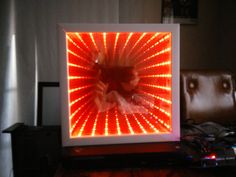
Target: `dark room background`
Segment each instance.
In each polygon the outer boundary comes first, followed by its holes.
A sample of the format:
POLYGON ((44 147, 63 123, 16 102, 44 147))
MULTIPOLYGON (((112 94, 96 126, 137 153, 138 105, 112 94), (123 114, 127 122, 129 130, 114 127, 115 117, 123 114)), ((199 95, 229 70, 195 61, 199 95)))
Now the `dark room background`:
MULTIPOLYGON (((59 62, 57 52, 57 23, 161 23, 162 7, 162 0, 1 0, 0 5, 0 131, 16 122, 23 122, 28 125, 35 125, 36 120, 37 100, 37 85, 38 81, 59 82, 59 62)), ((198 0, 198 22, 195 24, 185 24, 181 25, 180 44, 180 63, 181 69, 221 69, 236 72, 236 33, 236 1, 232 0, 198 0)), ((0 134, 0 177, 7 177, 11 172, 12 168, 10 143, 10 135, 0 134)))

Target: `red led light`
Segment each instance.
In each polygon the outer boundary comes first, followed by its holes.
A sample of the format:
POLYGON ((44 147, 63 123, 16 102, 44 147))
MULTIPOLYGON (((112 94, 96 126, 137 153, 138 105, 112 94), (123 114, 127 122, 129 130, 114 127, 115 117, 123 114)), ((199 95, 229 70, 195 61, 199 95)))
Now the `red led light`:
POLYGON ((214 160, 216 159, 216 154, 212 154, 205 156, 205 159, 214 160))
POLYGON ((138 32, 122 32, 118 33, 112 32, 82 32, 78 33, 74 32, 66 32, 67 48, 67 53, 68 83, 70 135, 71 138, 82 137, 107 136, 154 134, 170 133, 172 130, 172 117, 171 112, 172 108, 171 81, 172 76, 171 69, 171 32, 165 32, 158 33, 148 32, 144 33, 138 32))

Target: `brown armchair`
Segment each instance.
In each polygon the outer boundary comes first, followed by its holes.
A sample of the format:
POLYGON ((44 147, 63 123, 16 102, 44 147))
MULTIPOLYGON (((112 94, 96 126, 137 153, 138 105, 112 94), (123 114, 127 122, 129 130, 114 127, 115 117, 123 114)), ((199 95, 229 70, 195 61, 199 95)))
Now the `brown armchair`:
POLYGON ((206 121, 210 121, 226 125, 236 120, 236 113, 235 90, 235 84, 232 73, 223 71, 216 71, 194 70, 185 70, 181 72, 181 117, 182 121, 189 119, 193 120, 197 123, 201 123, 206 121))

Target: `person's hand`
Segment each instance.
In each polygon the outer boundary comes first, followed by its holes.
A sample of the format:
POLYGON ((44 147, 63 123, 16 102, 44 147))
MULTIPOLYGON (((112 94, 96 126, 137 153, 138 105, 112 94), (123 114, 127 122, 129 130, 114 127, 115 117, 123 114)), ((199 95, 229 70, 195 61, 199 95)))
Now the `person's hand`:
POLYGON ((97 99, 98 102, 102 102, 105 98, 108 87, 108 84, 106 84, 99 80, 96 85, 95 92, 96 96, 95 100, 97 97, 98 101, 97 99))

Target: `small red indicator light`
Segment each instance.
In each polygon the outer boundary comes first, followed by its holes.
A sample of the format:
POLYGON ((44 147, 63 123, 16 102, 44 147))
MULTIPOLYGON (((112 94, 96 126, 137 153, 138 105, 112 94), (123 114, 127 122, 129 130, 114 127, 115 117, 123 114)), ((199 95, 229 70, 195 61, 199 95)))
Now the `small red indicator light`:
POLYGON ((215 154, 211 154, 206 156, 205 155, 205 159, 214 160, 216 159, 216 155, 215 154))

